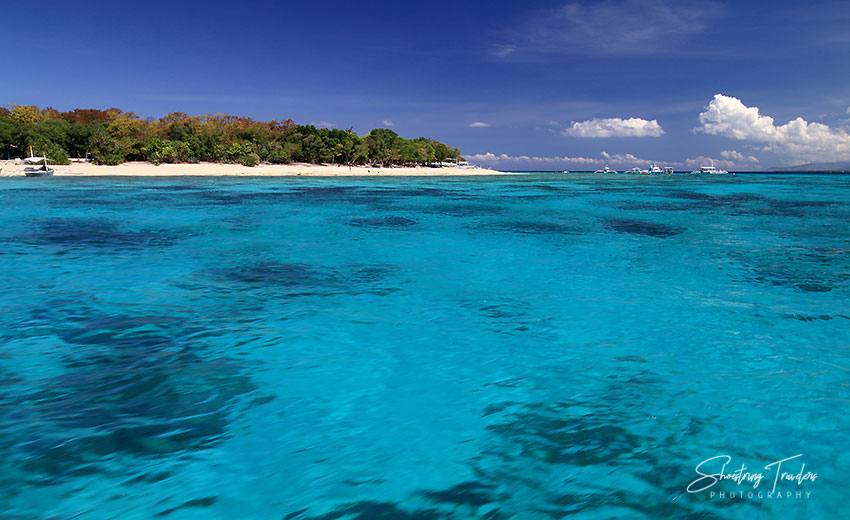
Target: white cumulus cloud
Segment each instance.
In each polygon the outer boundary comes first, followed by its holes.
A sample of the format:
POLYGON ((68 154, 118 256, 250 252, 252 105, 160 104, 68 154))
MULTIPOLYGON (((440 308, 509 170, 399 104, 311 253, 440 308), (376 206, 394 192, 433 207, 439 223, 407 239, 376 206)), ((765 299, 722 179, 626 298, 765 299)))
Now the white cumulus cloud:
POLYGON ((706 165, 713 165, 717 167, 727 168, 731 168, 735 166, 735 162, 727 159, 716 159, 705 156, 700 156, 692 158, 687 158, 685 161, 685 165, 692 167, 696 167, 706 165))
POLYGON ((563 132, 567 136, 592 138, 605 137, 657 137, 663 135, 664 131, 656 120, 646 120, 638 118, 623 119, 619 118, 608 118, 602 119, 597 118, 579 122, 575 122, 563 132))
POLYGON ((721 152, 721 156, 729 160, 740 162, 745 162, 758 163, 759 159, 752 155, 746 156, 740 152, 733 150, 725 150, 721 152))
POLYGON ((468 126, 472 128, 480 128, 489 127, 490 125, 484 122, 478 121, 469 124, 468 126))
POLYGON ((394 122, 390 120, 383 120, 382 123, 383 126, 387 127, 391 127, 395 126, 395 122, 394 122))
POLYGON ((765 144, 764 150, 785 154, 797 160, 820 161, 840 160, 850 158, 850 135, 844 129, 836 129, 820 123, 810 123, 799 117, 782 125, 776 125, 773 118, 762 114, 757 107, 748 107, 735 97, 716 94, 699 118, 701 126, 694 130, 709 134, 765 144))
POLYGON ((611 154, 603 150, 600 154, 607 162, 614 164, 640 165, 650 163, 662 163, 663 161, 652 160, 641 158, 630 153, 625 154, 619 153, 611 154))
POLYGON ((315 126, 317 128, 335 128, 337 125, 333 123, 325 121, 311 121, 311 125, 315 126))

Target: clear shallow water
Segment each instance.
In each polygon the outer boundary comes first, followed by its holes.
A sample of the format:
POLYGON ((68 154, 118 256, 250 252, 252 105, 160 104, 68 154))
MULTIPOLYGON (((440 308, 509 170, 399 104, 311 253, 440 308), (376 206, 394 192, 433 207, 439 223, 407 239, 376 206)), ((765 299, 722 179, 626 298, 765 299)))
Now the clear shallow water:
MULTIPOLYGON (((0 187, 0 507, 4 518, 332 519, 521 518, 840 518, 846 504, 850 437, 850 176, 657 177, 538 175, 481 179, 4 179, 0 187), (802 453, 787 469, 818 472, 816 482, 779 484, 780 490, 810 491, 810 499, 731 499, 684 492, 701 461, 723 453, 753 469, 802 453)), ((752 490, 725 480, 714 491, 752 490)), ((770 491, 772 472, 756 491, 770 491)))

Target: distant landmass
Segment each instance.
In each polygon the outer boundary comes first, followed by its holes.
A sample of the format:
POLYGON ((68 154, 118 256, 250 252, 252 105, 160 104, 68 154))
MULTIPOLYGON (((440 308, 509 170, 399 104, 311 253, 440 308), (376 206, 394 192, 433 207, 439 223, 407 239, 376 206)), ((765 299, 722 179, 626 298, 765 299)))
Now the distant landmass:
POLYGON ((805 164, 791 167, 775 168, 770 169, 769 171, 786 172, 812 172, 816 171, 825 172, 850 172, 850 161, 840 161, 842 162, 814 163, 805 164))

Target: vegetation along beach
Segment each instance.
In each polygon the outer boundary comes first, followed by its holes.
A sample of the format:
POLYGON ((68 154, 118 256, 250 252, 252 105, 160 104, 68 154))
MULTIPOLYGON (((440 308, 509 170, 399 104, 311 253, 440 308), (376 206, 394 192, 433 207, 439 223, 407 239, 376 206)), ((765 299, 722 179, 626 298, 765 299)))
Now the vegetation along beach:
POLYGON ((156 120, 143 120, 133 113, 120 110, 77 109, 61 112, 55 109, 12 104, 10 108, 0 108, 0 144, 5 143, 6 175, 17 174, 14 164, 33 150, 44 155, 55 168, 57 175, 130 175, 153 176, 184 175, 423 175, 460 175, 490 173, 494 171, 466 167, 459 150, 429 138, 404 139, 388 128, 374 129, 362 137, 351 131, 296 124, 292 121, 255 121, 250 118, 221 114, 192 117, 182 113, 173 113, 156 120))
POLYGON ((44 1, 3 3, 0 126, 0 520, 850 520, 850 114, 850 2, 833 0, 684 0, 392 1, 148 0, 141 2, 44 1))

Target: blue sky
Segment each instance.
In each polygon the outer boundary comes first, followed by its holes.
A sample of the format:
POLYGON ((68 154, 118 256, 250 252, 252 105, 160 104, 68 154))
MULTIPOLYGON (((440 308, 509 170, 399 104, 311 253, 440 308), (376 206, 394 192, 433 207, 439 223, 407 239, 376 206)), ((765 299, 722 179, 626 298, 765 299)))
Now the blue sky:
POLYGON ((225 112, 266 120, 291 118, 300 123, 352 128, 362 134, 375 127, 389 126, 405 137, 429 136, 458 147, 475 162, 501 168, 548 169, 644 166, 649 160, 685 168, 713 159, 719 165, 743 170, 820 161, 850 160, 850 2, 545 1, 536 3, 467 1, 393 2, 364 0, 359 2, 114 2, 18 2, 3 6, 6 22, 0 40, 8 61, 0 86, 2 103, 34 104, 62 109, 117 106, 145 117, 159 117, 176 110, 194 114, 225 112), (46 82, 17 70, 46 69, 46 82))

